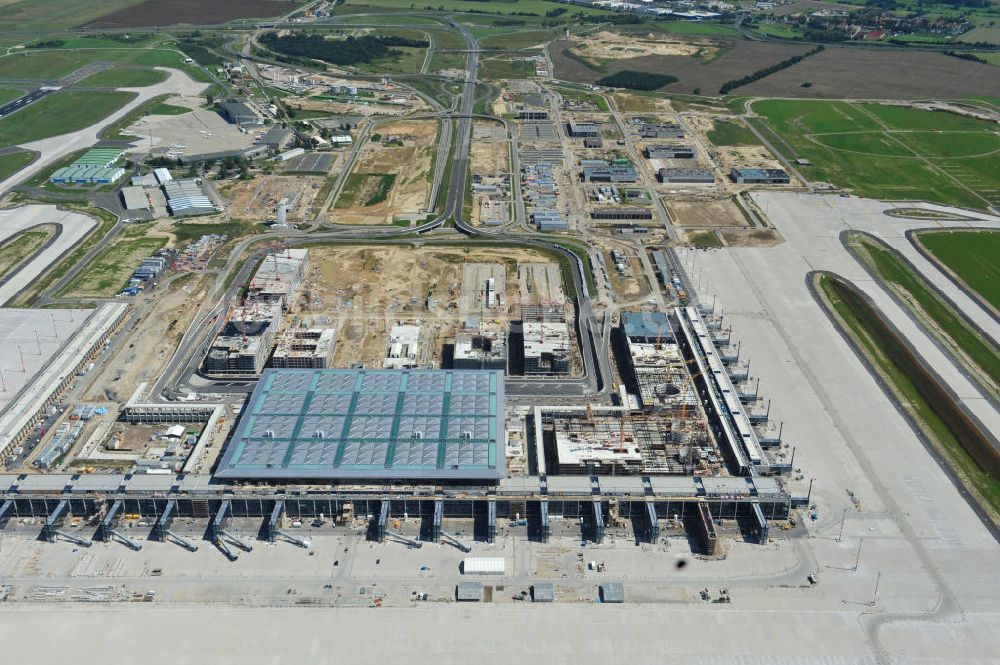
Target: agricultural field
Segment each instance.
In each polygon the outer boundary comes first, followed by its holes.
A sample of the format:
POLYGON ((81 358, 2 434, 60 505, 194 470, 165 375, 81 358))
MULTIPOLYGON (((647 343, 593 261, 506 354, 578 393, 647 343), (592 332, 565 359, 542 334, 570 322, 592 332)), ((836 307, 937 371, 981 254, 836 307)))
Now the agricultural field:
POLYGON ((549 48, 557 78, 588 83, 593 83, 604 76, 627 70, 675 76, 679 81, 664 86, 664 92, 707 94, 716 92, 725 83, 807 51, 809 46, 746 41, 737 41, 688 37, 646 35, 639 46, 644 54, 635 51, 634 57, 624 57, 631 45, 625 46, 633 36, 607 40, 608 48, 581 47, 582 39, 562 39, 552 43, 549 48))
POLYGON ((0 182, 1 182, 29 164, 36 158, 37 153, 30 151, 22 151, 0 154, 0 182))
POLYGON ((533 16, 544 17, 546 13, 555 9, 569 9, 559 18, 567 18, 577 14, 590 16, 611 15, 611 11, 579 6, 570 6, 545 0, 495 0, 486 4, 479 0, 428 0, 427 4, 411 0, 347 0, 343 5, 352 13, 363 12, 370 7, 372 11, 387 11, 440 10, 446 12, 465 12, 488 13, 498 15, 508 15, 517 14, 519 18, 533 16))
POLYGON ((53 30, 77 27, 108 13, 137 4, 140 0, 103 0, 96 2, 89 0, 61 0, 57 2, 41 2, 37 0, 16 0, 2 3, 3 21, 4 30, 11 31, 53 30))
POLYGON ((1000 311, 1000 263, 997 259, 1000 255, 1000 231, 936 231, 918 233, 918 240, 929 252, 971 290, 977 293, 996 310, 1000 311))
POLYGON ((959 98, 974 94, 1000 96, 1000 77, 993 66, 960 59, 929 51, 909 51, 851 48, 829 48, 795 65, 738 89, 739 94, 776 97, 901 99, 959 98), (806 82, 811 83, 811 87, 801 87, 806 82))
POLYGON ((127 88, 148 87, 165 81, 168 76, 166 72, 150 69, 122 69, 112 68, 95 73, 83 79, 78 84, 82 86, 120 88, 127 88))
POLYGON ((266 18, 287 14, 300 5, 289 0, 215 0, 211 3, 200 0, 145 0, 140 3, 132 3, 119 11, 107 12, 86 25, 89 27, 123 28, 185 24, 199 25, 218 24, 244 18, 266 18))
POLYGON ((0 120, 0 147, 22 144, 41 139, 73 132, 96 124, 125 105, 134 98, 135 93, 125 92, 85 92, 61 91, 48 95, 20 111, 0 120))
POLYGON ((994 124, 948 113, 866 103, 789 100, 764 100, 753 103, 752 110, 759 116, 750 121, 788 161, 803 157, 813 164, 803 168, 803 175, 814 182, 826 182, 853 190, 858 195, 891 200, 927 200, 978 209, 1000 204, 1000 140, 994 124))

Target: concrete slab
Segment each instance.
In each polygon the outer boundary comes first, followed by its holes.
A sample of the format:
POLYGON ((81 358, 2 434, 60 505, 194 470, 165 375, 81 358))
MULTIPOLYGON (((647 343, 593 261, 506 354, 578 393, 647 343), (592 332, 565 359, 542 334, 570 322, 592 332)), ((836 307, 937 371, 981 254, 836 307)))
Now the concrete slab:
POLYGON ((5 304, 19 292, 29 285, 53 263, 79 242, 97 225, 97 221, 88 215, 62 210, 53 205, 29 205, 0 211, 0 242, 24 230, 42 224, 57 224, 58 232, 46 249, 31 262, 23 266, 15 273, 6 277, 0 284, 0 304, 5 304))

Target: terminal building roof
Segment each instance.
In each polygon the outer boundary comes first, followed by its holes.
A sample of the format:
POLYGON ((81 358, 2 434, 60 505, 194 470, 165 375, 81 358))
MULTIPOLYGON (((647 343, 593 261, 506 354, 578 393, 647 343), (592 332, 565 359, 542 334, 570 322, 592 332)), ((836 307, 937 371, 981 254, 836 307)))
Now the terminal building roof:
POLYGON ((248 402, 215 474, 221 479, 295 479, 321 481, 429 480, 454 481, 496 481, 505 474, 503 414, 504 378, 501 371, 459 370, 271 369, 264 372, 248 402))

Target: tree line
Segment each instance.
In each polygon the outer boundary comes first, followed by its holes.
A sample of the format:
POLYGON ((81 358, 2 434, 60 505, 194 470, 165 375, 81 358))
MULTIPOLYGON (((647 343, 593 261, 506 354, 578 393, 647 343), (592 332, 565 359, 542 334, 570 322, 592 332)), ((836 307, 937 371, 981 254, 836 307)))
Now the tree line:
POLYGON ((824 50, 824 46, 820 45, 815 48, 801 55, 794 56, 763 69, 754 72, 739 79, 732 80, 723 84, 720 89, 719 94, 726 94, 735 89, 749 84, 764 78, 794 65, 806 58, 824 50))

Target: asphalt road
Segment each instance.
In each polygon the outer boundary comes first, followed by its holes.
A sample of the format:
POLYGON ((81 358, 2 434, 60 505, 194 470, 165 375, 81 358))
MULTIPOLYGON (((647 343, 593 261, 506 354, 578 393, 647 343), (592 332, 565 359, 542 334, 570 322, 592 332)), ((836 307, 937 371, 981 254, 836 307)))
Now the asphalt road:
POLYGON ((20 110, 30 104, 55 91, 55 88, 41 88, 31 92, 0 107, 0 119, 20 110))

